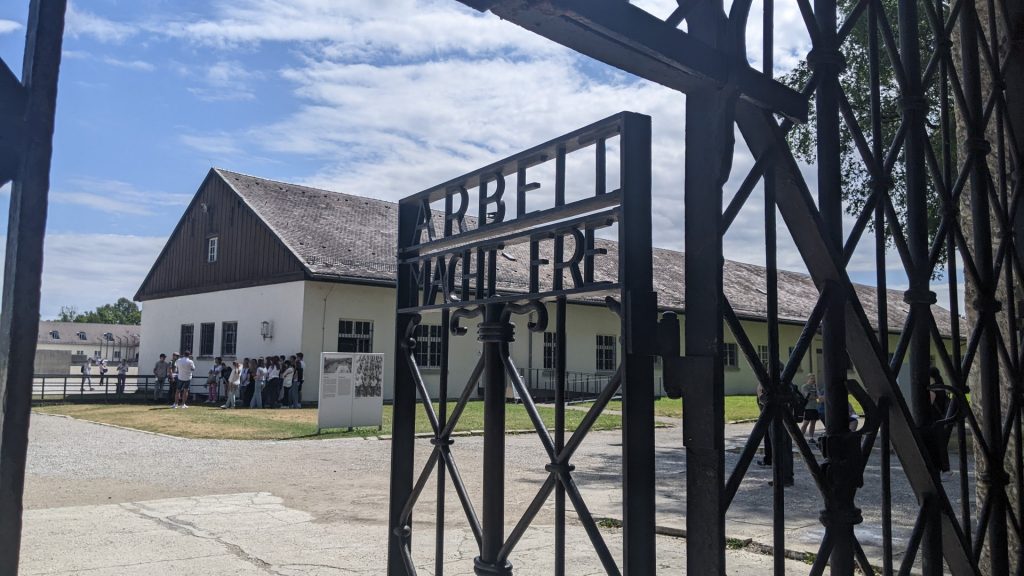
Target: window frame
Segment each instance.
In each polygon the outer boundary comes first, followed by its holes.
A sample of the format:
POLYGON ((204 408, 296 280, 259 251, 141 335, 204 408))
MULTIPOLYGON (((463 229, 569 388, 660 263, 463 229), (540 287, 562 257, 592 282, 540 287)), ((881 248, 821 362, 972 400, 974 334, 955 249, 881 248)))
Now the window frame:
POLYGON ((443 328, 440 324, 419 324, 414 331, 414 337, 416 341, 415 356, 417 365, 422 369, 435 370, 441 369, 442 357, 442 350, 443 328))
POLYGON ((204 322, 200 324, 199 352, 195 356, 202 358, 212 357, 213 355, 216 334, 215 330, 216 326, 216 322, 204 322), (206 331, 209 329, 209 340, 206 339, 206 331))
POLYGON ((770 345, 757 345, 757 351, 759 359, 765 369, 768 370, 770 359, 770 345))
POLYGON ((542 358, 544 370, 557 370, 557 332, 544 332, 542 344, 542 358))
POLYGON ((373 353, 374 324, 373 320, 352 319, 348 318, 339 318, 338 347, 338 352, 355 353, 373 353), (352 350, 346 349, 349 346, 343 346, 343 341, 353 343, 352 350), (368 331, 364 333, 356 330, 361 327, 368 327, 368 331), (344 332, 346 323, 350 325, 349 332, 344 332))
POLYGON ((598 372, 614 372, 617 367, 617 357, 618 339, 616 335, 602 334, 595 334, 595 370, 598 372))
POLYGON ((221 341, 220 352, 222 357, 232 358, 236 357, 237 353, 238 321, 223 321, 221 324, 221 341), (228 348, 229 341, 231 346, 230 351, 228 348), (230 331, 229 326, 232 328, 230 331))
POLYGON ((191 352, 195 342, 195 323, 189 323, 187 324, 181 324, 179 335, 179 354, 183 354, 187 351, 191 352), (188 340, 186 343, 186 330, 188 334, 188 340))
POLYGON ((58 330, 51 330, 50 332, 50 336, 52 340, 61 340, 60 333, 58 330))
POLYGON ((214 235, 207 237, 206 256, 206 262, 209 264, 216 263, 219 258, 219 235, 214 235))
POLYGON ((735 370, 739 370, 739 353, 738 344, 734 342, 722 342, 722 355, 723 365, 725 369, 735 370))

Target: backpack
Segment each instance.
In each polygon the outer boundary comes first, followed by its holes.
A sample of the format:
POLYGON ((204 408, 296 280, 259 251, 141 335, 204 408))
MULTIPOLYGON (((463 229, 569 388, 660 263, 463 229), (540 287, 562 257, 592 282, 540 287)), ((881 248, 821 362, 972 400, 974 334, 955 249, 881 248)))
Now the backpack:
POLYGON ((83 375, 86 371, 84 363, 81 367, 80 365, 80 371, 83 375))

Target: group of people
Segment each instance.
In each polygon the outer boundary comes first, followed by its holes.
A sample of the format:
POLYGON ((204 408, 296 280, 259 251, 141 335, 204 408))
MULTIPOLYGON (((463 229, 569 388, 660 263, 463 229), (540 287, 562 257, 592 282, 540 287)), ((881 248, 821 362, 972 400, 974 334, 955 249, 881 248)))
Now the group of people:
MULTIPOLYGON (((90 390, 94 390, 92 379, 92 375, 94 367, 98 370, 99 376, 99 386, 106 387, 109 369, 105 359, 98 359, 88 358, 82 365, 80 369, 83 375, 80 392, 84 393, 86 387, 90 390)), ((116 394, 120 396, 124 394, 128 370, 128 365, 126 359, 121 359, 116 368, 116 394)))
MULTIPOLYGON (((218 405, 222 396, 225 402, 219 408, 228 409, 241 407, 260 408, 301 408, 301 389, 304 377, 305 365, 303 352, 288 356, 273 356, 226 362, 218 356, 207 374, 206 385, 207 395, 204 403, 218 405)), ((153 369, 156 379, 155 398, 162 398, 164 385, 168 386, 172 408, 187 408, 196 367, 189 350, 180 355, 175 352, 169 362, 165 354, 161 354, 153 369)))

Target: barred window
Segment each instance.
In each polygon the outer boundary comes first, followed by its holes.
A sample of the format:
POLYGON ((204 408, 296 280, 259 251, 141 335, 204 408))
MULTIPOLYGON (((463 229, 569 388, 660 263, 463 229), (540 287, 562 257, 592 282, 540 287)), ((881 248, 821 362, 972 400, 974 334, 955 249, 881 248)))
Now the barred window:
POLYGON ((723 343, 722 350, 723 363, 726 368, 739 368, 738 355, 738 345, 735 343, 723 343))
POLYGON ((182 324, 180 332, 179 352, 183 354, 187 351, 191 352, 194 344, 194 324, 182 324))
POLYGON ((227 357, 235 356, 237 351, 237 322, 222 322, 222 329, 221 355, 227 357))
POLYGON ((339 320, 338 352, 368 353, 372 352, 373 336, 373 321, 345 320, 339 320))
POLYGON ((553 332, 544 332, 543 349, 543 368, 546 370, 552 370, 556 368, 557 360, 557 334, 553 332))
POLYGON ((215 323, 202 323, 201 326, 199 356, 212 356, 213 354, 214 345, 215 323))
POLYGON ((442 344, 443 328, 439 325, 420 325, 416 327, 415 334, 416 341, 415 358, 418 366, 422 368, 440 368, 442 357, 442 344))
POLYGON ((614 371, 616 368, 616 336, 612 335, 596 335, 596 371, 614 371))

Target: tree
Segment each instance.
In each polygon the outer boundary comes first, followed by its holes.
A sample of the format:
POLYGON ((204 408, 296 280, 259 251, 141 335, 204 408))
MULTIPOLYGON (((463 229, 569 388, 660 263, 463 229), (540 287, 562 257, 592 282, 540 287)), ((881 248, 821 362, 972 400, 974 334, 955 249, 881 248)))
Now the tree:
POLYGON ((57 320, 81 323, 95 323, 129 325, 141 325, 141 311, 137 304, 125 297, 121 297, 115 303, 102 305, 91 311, 79 314, 75 306, 62 306, 57 320))

